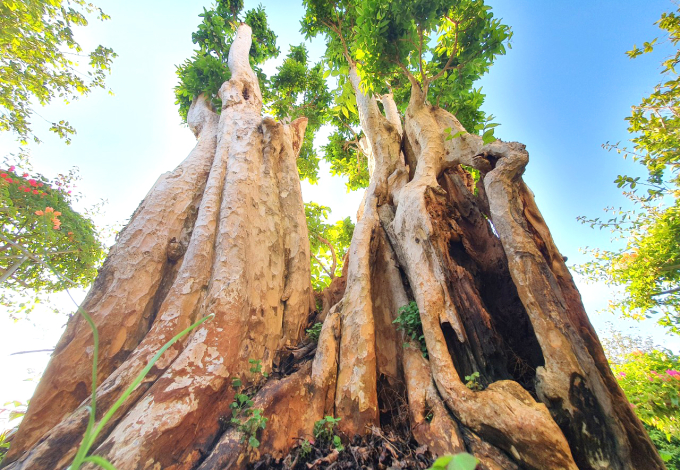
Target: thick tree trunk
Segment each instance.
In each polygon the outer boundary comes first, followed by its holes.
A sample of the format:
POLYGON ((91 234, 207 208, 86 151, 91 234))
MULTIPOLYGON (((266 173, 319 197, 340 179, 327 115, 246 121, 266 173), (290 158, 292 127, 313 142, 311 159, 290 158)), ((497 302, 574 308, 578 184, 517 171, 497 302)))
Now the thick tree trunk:
MULTIPOLYGON (((261 115, 261 90, 247 60, 251 30, 242 24, 230 51, 231 78, 220 90, 223 108, 218 117, 202 97, 194 102, 188 119, 200 142, 176 172, 160 178, 119 238, 83 306, 94 318, 102 338, 97 414, 100 418, 164 342, 198 318, 214 312, 215 318, 168 351, 103 431, 95 450, 121 469, 204 469, 243 468, 264 454, 285 455, 299 438, 311 438, 314 422, 329 414, 339 418, 343 437, 386 429, 404 434, 437 455, 467 451, 477 455, 483 469, 660 469, 665 468, 613 377, 569 273, 521 176, 529 157, 522 144, 498 142, 483 146, 480 137, 468 135, 446 141, 444 128, 465 131, 452 114, 428 104, 416 81, 403 124, 391 95, 382 96, 384 115, 373 98, 362 93, 356 67, 349 65, 371 162, 371 179, 360 211, 344 272, 324 298, 323 325, 317 346, 302 341, 303 330, 313 316, 307 231, 295 161, 306 126, 304 118, 285 126, 261 115), (270 420, 259 436, 260 448, 251 449, 237 426, 223 426, 235 393, 230 383, 238 377, 252 389, 254 405, 270 420), (428 357, 416 347, 402 347, 407 338, 392 325, 399 309, 413 300, 418 305, 428 357), (270 378, 249 375, 249 359, 261 360, 270 378), (466 387, 464 377, 478 371, 480 390, 466 387), (461 164, 479 169, 483 178, 476 184, 461 164)), ((87 423, 91 335, 80 317, 73 317, 30 406, 7 460, 9 469, 64 469, 72 458, 87 423)))

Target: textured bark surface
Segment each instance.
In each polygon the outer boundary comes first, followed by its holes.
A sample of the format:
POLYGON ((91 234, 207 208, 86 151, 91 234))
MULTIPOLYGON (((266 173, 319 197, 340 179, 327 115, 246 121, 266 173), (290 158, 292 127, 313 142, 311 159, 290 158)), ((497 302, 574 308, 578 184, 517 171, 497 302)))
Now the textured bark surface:
MULTIPOLYGON (((310 252, 296 162, 306 124, 304 117, 286 126, 261 116, 262 96, 247 59, 251 30, 242 24, 230 51, 231 78, 220 90, 223 107, 218 117, 201 97, 191 106, 190 125, 200 140, 195 150, 175 172, 160 178, 120 237, 83 306, 94 316, 102 337, 98 416, 109 407, 164 342, 198 318, 213 312, 216 317, 167 352, 104 430, 94 451, 121 469, 242 469, 267 455, 281 460, 301 438, 312 439, 313 424, 326 415, 340 418, 339 433, 347 441, 357 434, 399 434, 438 455, 468 451, 480 459, 480 469, 660 469, 664 466, 613 377, 571 277, 527 186, 521 179, 529 155, 521 144, 496 141, 488 145, 469 133, 447 141, 445 130, 466 131, 451 113, 430 105, 415 79, 403 122, 392 96, 363 95, 356 66, 349 64, 371 175, 342 274, 319 298, 323 306, 316 313, 310 283, 310 252), (261 446, 253 449, 240 429, 229 422, 234 378, 240 378, 268 423, 257 435, 261 446), (418 307, 427 354, 393 325, 400 308, 415 300, 418 307), (324 322, 317 345, 303 338, 304 328, 314 321, 324 322), (249 359, 260 360, 269 377, 249 373, 249 359), (465 376, 479 373, 477 386, 468 386, 465 376), (476 182, 466 167, 476 168, 482 177, 476 182)), ((74 316, 35 395, 7 461, 10 469, 51 469, 67 467, 87 423, 91 336, 83 321, 74 316)))

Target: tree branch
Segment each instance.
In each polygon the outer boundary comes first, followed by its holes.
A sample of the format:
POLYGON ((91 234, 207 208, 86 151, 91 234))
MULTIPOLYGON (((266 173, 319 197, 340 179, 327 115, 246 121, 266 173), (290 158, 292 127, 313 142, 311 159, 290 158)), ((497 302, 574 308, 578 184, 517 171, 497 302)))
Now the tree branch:
POLYGON ((0 285, 7 281, 17 270, 28 258, 26 255, 23 255, 8 268, 0 277, 0 285))
POLYGON ((669 294, 677 292, 680 292, 680 287, 675 287, 677 288, 674 288, 659 292, 651 295, 651 297, 655 297, 656 296, 669 294))
POLYGON ((336 270, 337 268, 337 261, 336 254, 335 250, 333 246, 328 240, 324 238, 319 235, 316 235, 317 239, 327 246, 330 249, 332 257, 332 265, 331 272, 331 276, 330 274, 331 280, 334 279, 336 270))
POLYGON ((315 260, 321 267, 326 274, 332 279, 333 279, 333 276, 332 275, 321 261, 313 254, 311 254, 311 258, 315 260))
POLYGON ((447 16, 447 20, 451 22, 454 26, 454 46, 452 51, 443 69, 431 78, 426 81, 425 87, 429 87, 429 84, 435 81, 441 77, 446 71, 450 69, 451 64, 458 51, 458 27, 459 23, 452 20, 447 16))
POLYGON ((680 264, 674 264, 676 265, 671 265, 662 267, 661 270, 662 271, 670 271, 680 269, 680 264))
MULTIPOLYGON (((0 233, 0 237, 3 241, 17 249, 27 256, 29 258, 35 261, 44 267, 51 271, 53 271, 51 267, 41 259, 30 252, 24 247, 20 245, 15 243, 0 233)), ((75 282, 70 279, 62 274, 61 273, 58 277, 69 282, 74 286, 78 286, 75 282)))

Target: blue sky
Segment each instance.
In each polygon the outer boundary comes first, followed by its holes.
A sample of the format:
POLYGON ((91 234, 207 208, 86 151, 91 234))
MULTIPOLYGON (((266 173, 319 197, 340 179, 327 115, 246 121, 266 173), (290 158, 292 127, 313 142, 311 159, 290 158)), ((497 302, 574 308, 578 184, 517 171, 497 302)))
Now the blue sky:
MULTIPOLYGON (((668 0, 602 0, 561 2, 541 0, 488 0, 495 13, 513 28, 512 50, 498 60, 481 84, 487 96, 484 110, 496 116, 498 138, 526 143, 531 159, 525 177, 562 253, 575 263, 583 260, 579 247, 609 246, 609 234, 584 227, 575 220, 578 215, 599 216, 605 206, 625 203, 612 181, 617 174, 638 172, 635 165, 601 149, 602 143, 628 140, 624 118, 660 78, 660 60, 672 50, 666 46, 653 55, 630 60, 624 52, 659 35, 653 22, 675 6, 668 0)), ((106 216, 99 223, 125 222, 161 173, 172 169, 188 154, 195 142, 192 133, 180 124, 172 89, 176 82, 175 67, 192 54, 191 34, 199 23, 198 15, 209 2, 170 0, 103 0, 94 2, 113 17, 105 23, 94 21, 77 35, 86 49, 103 43, 118 52, 108 84, 116 94, 112 97, 100 90, 67 106, 57 103, 39 111, 48 119, 67 119, 79 130, 70 146, 47 134, 37 117, 34 121, 45 142, 32 148, 34 169, 50 176, 78 165, 83 179, 78 188, 85 196, 87 205, 107 199, 106 216)), ((7 356, 12 351, 53 346, 64 320, 45 313, 24 324, 12 324, 0 318, 1 333, 0 357, 13 364, 5 375, 17 380, 0 386, 0 402, 30 393, 31 384, 19 383, 28 367, 39 370, 47 357, 7 356)), ((302 185, 305 198, 333 207, 333 220, 355 215, 362 193, 346 193, 342 180, 325 176, 318 186, 302 185)), ((295 2, 263 1, 282 52, 303 41, 298 28, 303 8, 295 2)), ((605 306, 609 293, 605 287, 579 284, 588 311, 597 329, 616 317, 594 313, 605 306)), ((658 343, 680 351, 680 338, 666 336, 647 321, 639 329, 642 335, 652 334, 658 343)), ((9 136, 1 136, 0 149, 3 156, 17 147, 9 136)), ((617 328, 634 333, 640 325, 616 320, 617 328)), ((323 41, 309 45, 313 59, 323 54, 323 41)))

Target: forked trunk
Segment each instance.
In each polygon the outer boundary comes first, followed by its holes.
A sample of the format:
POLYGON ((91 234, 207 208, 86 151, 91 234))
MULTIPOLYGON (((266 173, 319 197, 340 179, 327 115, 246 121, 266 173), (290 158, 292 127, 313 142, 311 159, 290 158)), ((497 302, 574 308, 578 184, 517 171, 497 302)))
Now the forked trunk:
MULTIPOLYGON (((327 414, 341 419, 338 427, 344 437, 389 429, 426 446, 435 455, 468 451, 479 457, 482 469, 661 469, 665 467, 613 377, 571 277, 522 178, 529 157, 522 144, 498 142, 486 145, 469 133, 447 141, 444 130, 465 131, 453 115, 429 104, 416 81, 403 124, 391 95, 382 96, 384 115, 374 98, 362 93, 356 67, 349 67, 371 159, 371 176, 343 273, 325 299, 341 299, 320 314, 323 324, 317 348, 302 339, 303 329, 313 316, 307 231, 295 161, 307 123, 302 119, 285 126, 261 115, 261 90, 247 60, 251 30, 242 24, 230 52, 231 79, 219 90, 224 105, 219 118, 202 97, 193 103, 189 118, 200 143, 179 169, 158 181, 119 238, 83 307, 94 317, 102 338, 98 416, 110 406, 162 344, 199 317, 215 312, 216 318, 166 353, 101 435, 95 451, 122 469, 202 469, 243 468, 266 453, 281 457, 301 438, 312 438, 313 424, 327 414), (240 378, 253 389, 253 406, 269 419, 254 450, 237 426, 223 426, 234 396, 232 378, 240 378), (426 357, 393 326, 399 308, 417 302, 427 353, 426 357), (268 378, 248 374, 250 359, 262 361, 263 371, 277 371, 268 378), (464 166, 477 169, 482 175, 477 183, 464 166), (464 379, 477 372, 477 381, 464 379)), ((87 423, 91 335, 81 318, 74 316, 56 351, 8 456, 10 469, 53 469, 67 467, 87 423)))

